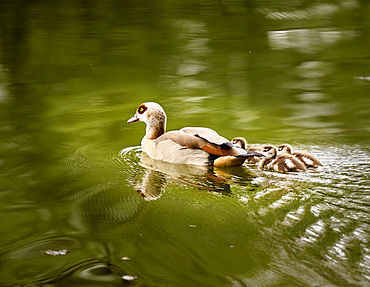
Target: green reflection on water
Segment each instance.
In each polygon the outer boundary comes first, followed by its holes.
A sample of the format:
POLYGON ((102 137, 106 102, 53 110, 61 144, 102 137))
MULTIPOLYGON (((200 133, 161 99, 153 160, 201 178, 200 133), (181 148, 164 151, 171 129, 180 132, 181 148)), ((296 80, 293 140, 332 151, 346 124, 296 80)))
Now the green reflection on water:
POLYGON ((211 1, 158 1, 111 1, 47 3, 24 1, 3 1, 0 5, 0 103, 1 109, 0 172, 1 284, 8 286, 38 282, 42 284, 128 284, 139 286, 283 286, 298 284, 303 286, 365 284, 369 278, 369 215, 368 211, 369 161, 369 65, 369 4, 358 1, 319 2, 211 1), (158 101, 166 109, 169 130, 189 126, 211 127, 225 137, 244 136, 251 143, 289 143, 316 154, 327 165, 324 169, 306 174, 286 175, 259 171, 253 166, 227 170, 201 169, 144 162, 139 148, 122 149, 139 145, 144 132, 144 124, 128 126, 125 121, 132 116, 139 104, 148 101, 158 101))

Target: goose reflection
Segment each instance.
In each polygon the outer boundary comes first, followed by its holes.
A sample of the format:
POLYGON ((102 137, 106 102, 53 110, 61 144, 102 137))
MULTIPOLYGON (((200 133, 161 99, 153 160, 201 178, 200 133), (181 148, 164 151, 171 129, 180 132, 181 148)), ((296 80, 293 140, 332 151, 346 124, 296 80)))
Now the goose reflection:
POLYGON ((141 182, 136 184, 135 187, 136 191, 146 200, 153 200, 157 199, 161 196, 167 181, 165 174, 162 173, 158 171, 150 169, 146 169, 143 178, 141 182))
POLYGON ((144 151, 142 154, 140 165, 145 168, 145 171, 141 181, 133 184, 138 193, 146 200, 155 200, 162 196, 166 185, 170 182, 180 183, 192 187, 222 194, 230 194, 230 184, 235 183, 234 177, 250 178, 251 174, 245 171, 242 167, 224 170, 210 167, 168 163, 150 158, 144 151))

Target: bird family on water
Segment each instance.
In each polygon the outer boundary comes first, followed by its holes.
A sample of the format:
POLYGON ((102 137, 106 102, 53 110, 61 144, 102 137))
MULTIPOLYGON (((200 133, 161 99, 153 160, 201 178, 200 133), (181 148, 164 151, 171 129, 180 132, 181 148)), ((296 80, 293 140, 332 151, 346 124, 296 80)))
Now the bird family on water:
POLYGON ((216 167, 225 167, 240 166, 245 162, 258 164, 259 168, 282 172, 297 171, 305 171, 310 167, 315 167, 322 166, 321 162, 313 156, 305 152, 293 152, 292 147, 288 144, 283 144, 276 148, 274 145, 254 146, 247 147, 247 141, 241 137, 236 137, 231 141, 221 136, 215 131, 211 129, 203 127, 187 127, 177 130, 166 132, 166 125, 167 117, 163 108, 158 104, 154 102, 148 102, 140 105, 134 116, 127 121, 129 123, 140 121, 146 122, 146 133, 141 142, 142 149, 146 153, 153 159, 173 163, 201 165, 212 165, 216 167))

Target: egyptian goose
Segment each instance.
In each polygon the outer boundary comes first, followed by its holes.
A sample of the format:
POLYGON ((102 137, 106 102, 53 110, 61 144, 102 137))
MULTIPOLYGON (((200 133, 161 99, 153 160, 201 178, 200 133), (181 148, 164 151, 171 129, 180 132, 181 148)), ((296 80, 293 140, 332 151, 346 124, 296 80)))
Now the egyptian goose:
POLYGON ((201 165, 211 165, 219 167, 241 166, 248 157, 258 156, 256 152, 247 151, 241 148, 235 147, 231 142, 217 134, 214 130, 208 128, 198 127, 187 127, 179 130, 166 132, 166 115, 163 109, 159 104, 152 102, 148 102, 140 105, 134 116, 127 121, 129 123, 140 121, 146 122, 146 133, 141 142, 142 149, 146 153, 153 159, 161 160, 166 162, 175 163, 201 165))
MULTIPOLYGON (((263 148, 264 147, 258 146, 253 146, 247 147, 247 142, 245 138, 241 137, 234 137, 231 142, 235 145, 233 146, 239 147, 246 150, 259 153, 263 148)), ((255 156, 246 159, 246 163, 256 163, 260 161, 261 157, 259 156, 255 156)))
POLYGON ((303 163, 304 163, 306 167, 314 167, 323 166, 323 164, 316 158, 310 154, 306 152, 303 151, 293 152, 291 145, 287 144, 283 144, 278 147, 278 154, 291 154, 303 163))
POLYGON ((307 170, 304 164, 292 155, 287 154, 283 154, 277 155, 277 147, 270 145, 266 145, 260 153, 265 156, 259 161, 259 169, 267 169, 281 172, 298 171, 305 171, 307 170))

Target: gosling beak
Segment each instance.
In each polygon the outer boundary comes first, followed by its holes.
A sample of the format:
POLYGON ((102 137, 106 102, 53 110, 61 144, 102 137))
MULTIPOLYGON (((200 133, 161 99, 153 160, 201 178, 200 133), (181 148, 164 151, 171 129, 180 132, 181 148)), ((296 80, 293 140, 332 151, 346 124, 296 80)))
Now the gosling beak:
POLYGON ((136 117, 136 113, 133 117, 128 120, 127 119, 127 123, 131 123, 139 121, 140 120, 136 117))

